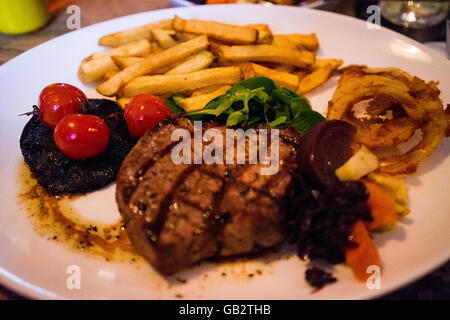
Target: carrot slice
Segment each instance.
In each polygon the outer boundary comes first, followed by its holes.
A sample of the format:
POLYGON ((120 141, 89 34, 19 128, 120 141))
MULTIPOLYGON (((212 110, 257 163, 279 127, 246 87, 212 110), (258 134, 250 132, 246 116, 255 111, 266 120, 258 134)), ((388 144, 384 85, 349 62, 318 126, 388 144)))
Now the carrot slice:
POLYGON ((390 195, 383 192, 377 185, 368 182, 364 182, 367 189, 369 193, 369 197, 367 203, 371 210, 371 214, 374 220, 368 223, 368 230, 383 229, 389 229, 393 227, 397 221, 397 216, 395 208, 395 202, 394 198, 390 195))
POLYGON ((354 224, 352 232, 351 240, 354 246, 349 246, 345 248, 345 256, 347 265, 351 268, 356 278, 364 283, 371 274, 367 272, 367 268, 372 265, 381 266, 379 254, 377 249, 366 228, 365 224, 360 219, 354 224))

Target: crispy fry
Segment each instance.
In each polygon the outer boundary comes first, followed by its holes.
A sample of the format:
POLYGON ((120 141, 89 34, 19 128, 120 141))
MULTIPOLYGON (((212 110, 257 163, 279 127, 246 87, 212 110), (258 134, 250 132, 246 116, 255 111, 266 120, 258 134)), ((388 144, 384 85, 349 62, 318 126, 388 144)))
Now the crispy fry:
POLYGON ((193 39, 194 38, 198 36, 198 34, 183 32, 176 32, 176 33, 175 37, 177 41, 182 42, 188 41, 193 39))
POLYGON ((97 91, 101 94, 108 96, 115 95, 120 89, 123 86, 136 77, 147 74, 153 71, 163 67, 169 64, 174 63, 191 55, 206 49, 209 43, 206 36, 203 35, 188 41, 177 45, 164 51, 145 58, 144 60, 124 69, 114 76, 97 87, 97 91))
POLYGON ((218 58, 220 59, 216 59, 213 65, 217 67, 218 66, 224 67, 231 66, 239 66, 244 63, 249 63, 249 61, 242 61, 238 62, 230 61, 222 59, 218 58))
POLYGON ((193 33, 198 34, 206 34, 208 37, 232 44, 252 44, 257 42, 258 38, 258 30, 255 28, 246 27, 227 24, 211 21, 189 20, 185 20, 177 16, 173 20, 173 27, 176 31, 193 33))
POLYGON ((285 87, 293 91, 296 91, 299 85, 299 81, 297 76, 288 73, 282 72, 272 69, 253 63, 246 64, 240 65, 242 73, 245 79, 255 77, 259 77, 259 76, 271 78, 277 85, 281 87, 285 87))
POLYGON ((271 45, 255 45, 253 46, 219 46, 218 51, 219 59, 236 62, 255 61, 274 62, 291 64, 300 67, 307 67, 311 65, 315 62, 315 54, 309 51, 293 50, 290 48, 271 45))
POLYGON ((313 34, 289 34, 275 35, 274 38, 274 42, 282 42, 287 43, 286 41, 292 43, 297 47, 301 49, 305 49, 311 51, 316 51, 319 47, 319 43, 317 37, 315 33, 311 33, 313 34))
POLYGON ((247 27, 249 27, 257 29, 258 31, 257 43, 260 44, 271 44, 273 40, 274 37, 270 28, 267 24, 254 24, 252 25, 247 25, 247 27))
POLYGON ((83 61, 79 68, 78 76, 83 83, 87 83, 95 81, 102 79, 105 74, 109 71, 114 70, 118 70, 119 68, 109 56, 105 56, 97 59, 88 59, 85 61, 83 61))
POLYGON ((227 92, 231 87, 230 85, 225 85, 227 86, 223 86, 216 90, 207 94, 199 95, 181 100, 180 103, 183 108, 187 113, 197 111, 203 109, 210 101, 223 94, 227 92))
POLYGON ((339 59, 319 59, 319 57, 311 67, 312 70, 315 70, 327 64, 330 64, 333 69, 336 70, 343 64, 343 60, 339 59))
POLYGON ((168 75, 182 74, 189 73, 207 68, 211 65, 214 60, 214 56, 211 52, 204 50, 192 56, 166 73, 168 75))
POLYGON ((120 71, 121 70, 115 69, 117 70, 110 70, 106 72, 103 76, 103 79, 106 80, 107 80, 112 77, 120 71))
POLYGON ((241 77, 241 73, 239 67, 224 67, 220 68, 212 68, 198 71, 186 74, 177 75, 147 76, 143 76, 136 78, 124 87, 124 97, 130 97, 142 93, 151 93, 156 95, 177 93, 196 89, 217 84, 234 84, 240 81, 241 77))
POLYGON ((111 58, 116 64, 118 66, 122 69, 126 68, 139 62, 143 61, 146 58, 142 57, 132 56, 113 55, 111 58))
POLYGON ((141 55, 149 53, 152 51, 152 46, 149 40, 144 39, 137 41, 128 43, 124 45, 114 48, 102 51, 95 52, 92 54, 92 58, 95 59, 107 56, 118 55, 132 56, 135 55, 141 55))
POLYGON ((308 75, 310 71, 305 69, 298 69, 292 73, 297 76, 300 82, 301 78, 302 79, 307 75, 308 75))
MULTIPOLYGON (((113 61, 121 68, 126 68, 144 60, 145 58, 146 57, 125 56, 112 56, 113 61)), ((169 64, 151 72, 148 74, 163 74, 169 71, 178 65, 179 65, 179 62, 177 62, 173 64, 169 64)))
POLYGON ((300 80, 299 87, 297 93, 304 94, 316 88, 325 82, 331 77, 333 69, 330 64, 327 64, 317 69, 300 80))
POLYGON ((261 63, 263 66, 276 70, 280 72, 292 73, 295 71, 296 67, 292 65, 288 64, 274 63, 261 63))
POLYGON ((283 47, 287 47, 293 49, 297 49, 297 46, 286 37, 280 37, 280 35, 274 35, 273 38, 273 40, 271 44, 274 45, 283 47))
POLYGON ((99 39, 99 45, 103 46, 116 47, 123 45, 129 42, 137 41, 142 39, 146 39, 151 40, 151 31, 153 28, 166 29, 171 29, 172 24, 172 20, 171 19, 167 20, 164 20, 152 23, 146 25, 131 29, 106 35, 99 39))
POLYGON ((158 43, 161 48, 166 49, 174 46, 178 43, 176 39, 176 33, 174 30, 154 29, 150 32, 152 32, 153 38, 158 43))
POLYGON ((255 71, 253 67, 252 63, 246 62, 248 63, 242 63, 238 65, 241 71, 241 72, 243 79, 246 79, 255 77, 255 71))
POLYGON ((193 97, 206 94, 211 93, 223 87, 223 85, 221 84, 215 84, 217 85, 213 85, 197 89, 192 92, 191 97, 193 97))
POLYGON ((145 59, 144 57, 130 56, 125 56, 115 55, 110 57, 112 58, 112 59, 116 64, 119 68, 123 69, 133 65, 144 60, 145 59))

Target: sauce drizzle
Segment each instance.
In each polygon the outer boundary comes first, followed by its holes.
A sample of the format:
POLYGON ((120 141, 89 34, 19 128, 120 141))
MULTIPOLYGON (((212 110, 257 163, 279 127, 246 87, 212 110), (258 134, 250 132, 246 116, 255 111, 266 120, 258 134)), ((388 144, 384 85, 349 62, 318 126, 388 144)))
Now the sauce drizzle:
POLYGON ((133 246, 121 221, 112 225, 94 224, 83 223, 73 217, 79 216, 71 203, 85 195, 69 196, 55 196, 48 194, 44 188, 39 185, 26 164, 22 162, 19 167, 20 186, 18 200, 19 205, 27 210, 28 217, 37 233, 47 239, 57 241, 78 252, 82 252, 90 255, 103 257, 106 261, 129 261, 134 263, 140 258, 133 246))

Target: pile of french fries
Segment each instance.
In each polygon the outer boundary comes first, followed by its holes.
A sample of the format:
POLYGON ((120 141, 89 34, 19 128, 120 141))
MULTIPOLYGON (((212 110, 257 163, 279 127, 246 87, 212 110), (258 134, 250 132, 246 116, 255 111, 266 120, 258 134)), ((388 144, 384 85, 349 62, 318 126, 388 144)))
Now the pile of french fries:
POLYGON ((176 16, 172 19, 159 21, 136 28, 102 36, 99 41, 99 45, 111 48, 93 54, 82 61, 79 70, 79 77, 85 83, 103 81, 96 87, 99 93, 106 96, 115 96, 122 107, 134 96, 143 93, 150 93, 164 98, 180 92, 187 97, 179 102, 186 112, 200 111, 208 102, 227 91, 231 86, 244 79, 260 76, 271 78, 281 87, 285 87, 302 95, 318 87, 329 79, 335 70, 339 69, 344 61, 337 59, 320 59, 315 57, 320 44, 315 34, 286 34, 274 35, 268 25, 262 24, 239 26, 210 21, 188 20, 176 16))

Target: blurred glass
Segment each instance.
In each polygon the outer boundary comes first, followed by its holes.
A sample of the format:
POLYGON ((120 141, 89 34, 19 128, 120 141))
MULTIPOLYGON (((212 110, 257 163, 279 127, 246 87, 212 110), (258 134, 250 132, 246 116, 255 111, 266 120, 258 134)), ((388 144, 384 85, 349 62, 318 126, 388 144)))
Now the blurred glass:
POLYGON ((384 18, 392 23, 408 28, 414 28, 416 29, 430 27, 438 24, 442 22, 446 19, 450 5, 450 1, 380 1, 381 14, 384 18))

